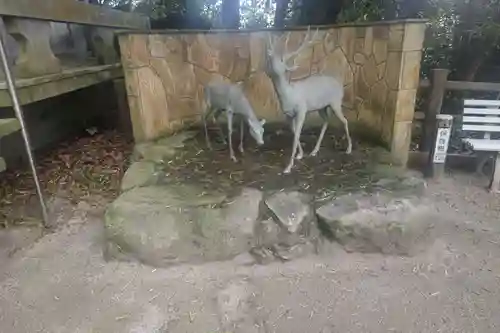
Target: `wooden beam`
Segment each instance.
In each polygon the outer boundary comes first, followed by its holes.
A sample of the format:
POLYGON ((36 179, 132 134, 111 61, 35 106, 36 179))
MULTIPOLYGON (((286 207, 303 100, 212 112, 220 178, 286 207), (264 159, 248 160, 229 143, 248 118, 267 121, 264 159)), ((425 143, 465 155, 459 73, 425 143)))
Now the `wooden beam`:
POLYGON ((456 81, 448 81, 446 84, 446 89, 449 90, 460 90, 481 91, 500 91, 500 83, 482 82, 476 82, 456 81))
POLYGON ((95 5, 90 5, 85 3, 72 0, 0 0, 0 16, 9 16, 22 18, 35 19, 50 21, 71 23, 123 29, 149 29, 149 19, 142 15, 105 8, 95 5))
MULTIPOLYGON (((500 83, 486 82, 478 82, 456 81, 447 81, 445 86, 446 90, 458 90, 481 91, 496 91, 500 92, 500 83)), ((427 88, 431 87, 431 82, 427 79, 422 79, 419 84, 419 88, 427 88)))

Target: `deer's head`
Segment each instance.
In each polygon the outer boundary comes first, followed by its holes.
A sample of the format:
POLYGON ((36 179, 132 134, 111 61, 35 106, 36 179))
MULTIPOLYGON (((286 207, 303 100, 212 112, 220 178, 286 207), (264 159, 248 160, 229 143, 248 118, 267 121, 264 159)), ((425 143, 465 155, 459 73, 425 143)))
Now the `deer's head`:
POLYGON ((294 71, 299 67, 296 63, 296 59, 299 54, 304 51, 304 49, 313 43, 316 38, 318 33, 318 28, 312 38, 310 36, 310 25, 302 43, 297 50, 290 52, 287 49, 288 41, 290 34, 288 34, 284 44, 284 50, 281 55, 278 55, 275 48, 276 44, 276 40, 269 33, 268 37, 268 41, 266 49, 266 72, 270 77, 276 76, 278 77, 285 74, 290 71, 294 71), (292 61, 292 65, 289 65, 290 61, 292 61))
POLYGON ((249 129, 250 135, 254 138, 258 145, 263 145, 264 143, 263 137, 264 131, 264 127, 263 127, 266 121, 265 122, 265 119, 260 120, 256 119, 253 121, 249 121, 249 129))

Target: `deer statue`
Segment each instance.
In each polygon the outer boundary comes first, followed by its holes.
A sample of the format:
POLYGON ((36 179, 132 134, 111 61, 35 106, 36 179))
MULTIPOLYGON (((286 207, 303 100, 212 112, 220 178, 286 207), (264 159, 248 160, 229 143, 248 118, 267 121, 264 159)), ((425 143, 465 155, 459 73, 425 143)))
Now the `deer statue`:
MULTIPOLYGON (((206 120, 209 116, 213 116, 215 122, 222 112, 225 111, 227 118, 230 158, 236 162, 237 160, 234 154, 232 143, 232 123, 234 114, 240 118, 240 141, 239 150, 243 154, 244 121, 248 124, 250 133, 259 146, 264 143, 263 139, 265 119, 258 120, 248 100, 244 94, 239 84, 233 84, 225 82, 221 80, 212 80, 204 87, 205 109, 202 115, 207 145, 211 150, 211 145, 209 139, 206 120)), ((217 123, 221 136, 223 136, 222 130, 217 123)))
POLYGON ((276 92, 282 110, 291 126, 294 135, 291 159, 284 171, 285 174, 290 173, 293 167, 295 158, 299 160, 303 158, 303 151, 300 142, 300 136, 306 116, 308 112, 317 111, 323 120, 321 131, 317 142, 310 155, 316 157, 328 125, 328 121, 332 111, 339 119, 343 123, 348 142, 346 153, 350 154, 352 150, 352 143, 348 127, 348 122, 343 113, 341 108, 344 92, 342 83, 333 77, 324 75, 313 75, 307 78, 291 82, 287 80, 286 73, 298 69, 295 61, 297 56, 308 46, 313 42, 317 35, 318 29, 313 38, 310 38, 310 26, 303 42, 298 49, 290 53, 285 49, 281 56, 277 55, 275 49, 275 43, 269 35, 266 59, 266 74, 270 77, 276 92), (288 65, 289 61, 293 61, 293 65, 288 65))

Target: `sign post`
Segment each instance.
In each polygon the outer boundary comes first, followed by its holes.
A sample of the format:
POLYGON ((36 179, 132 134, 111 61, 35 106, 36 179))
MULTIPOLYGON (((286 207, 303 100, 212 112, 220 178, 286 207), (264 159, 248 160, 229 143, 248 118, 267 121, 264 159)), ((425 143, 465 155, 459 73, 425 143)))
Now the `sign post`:
POLYGON ((437 114, 435 122, 435 129, 433 139, 434 143, 430 152, 426 169, 424 173, 426 177, 433 178, 440 178, 444 174, 447 151, 448 149, 451 133, 453 117, 450 115, 437 114))

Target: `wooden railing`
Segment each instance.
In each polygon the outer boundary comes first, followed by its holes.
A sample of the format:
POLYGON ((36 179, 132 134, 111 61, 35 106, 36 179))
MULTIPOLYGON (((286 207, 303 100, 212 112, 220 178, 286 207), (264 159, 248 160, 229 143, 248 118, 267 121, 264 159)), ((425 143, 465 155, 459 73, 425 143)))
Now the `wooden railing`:
POLYGON ((448 81, 449 70, 445 69, 432 69, 430 80, 421 80, 419 87, 422 89, 430 89, 429 96, 422 112, 415 112, 415 121, 423 121, 422 132, 422 136, 420 144, 420 151, 429 151, 433 143, 434 122, 437 114, 441 113, 442 106, 446 91, 452 90, 457 91, 495 92, 500 92, 500 83, 480 82, 454 81, 448 81))

